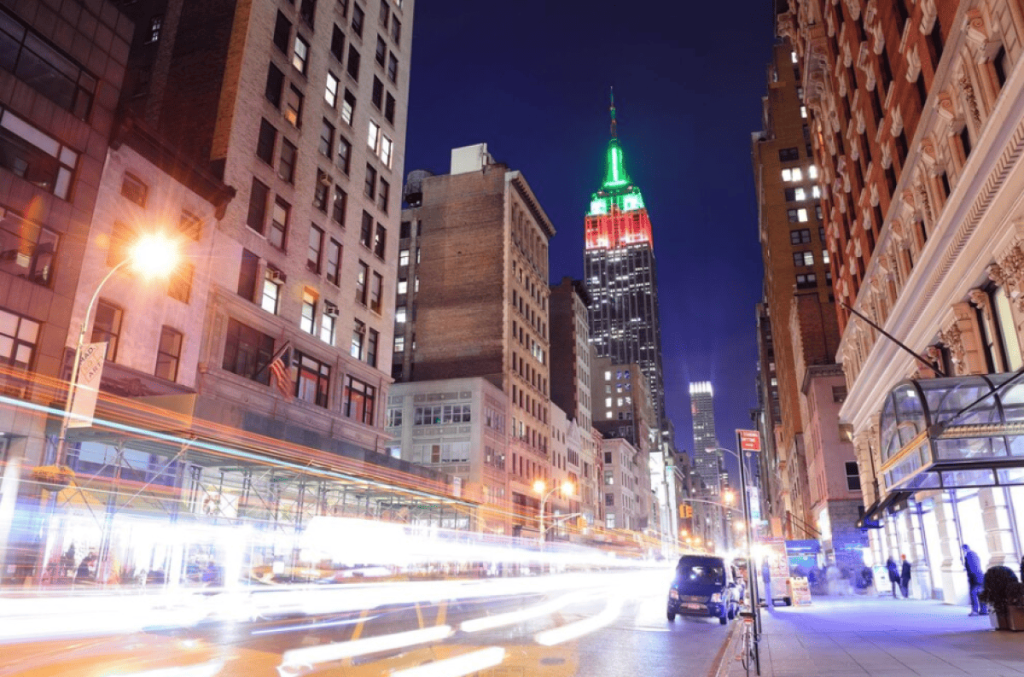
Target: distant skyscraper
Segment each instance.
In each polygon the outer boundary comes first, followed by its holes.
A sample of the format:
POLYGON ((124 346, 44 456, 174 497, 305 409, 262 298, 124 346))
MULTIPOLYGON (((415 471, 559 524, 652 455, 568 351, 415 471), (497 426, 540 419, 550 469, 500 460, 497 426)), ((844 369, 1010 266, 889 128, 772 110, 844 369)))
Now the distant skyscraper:
POLYGON ((715 428, 712 384, 707 382, 690 383, 689 390, 693 423, 694 447, 694 460, 698 474, 710 493, 716 495, 720 493, 721 485, 720 458, 721 452, 716 449, 718 445, 715 428))
POLYGON ((611 139, 608 145, 606 176, 601 188, 593 196, 585 224, 585 266, 586 284, 593 298, 589 311, 590 336, 598 357, 610 357, 614 364, 638 363, 649 384, 656 425, 660 427, 665 412, 657 290, 656 269, 650 220, 639 188, 633 184, 624 167, 622 151, 617 140, 614 101, 611 103, 611 139))

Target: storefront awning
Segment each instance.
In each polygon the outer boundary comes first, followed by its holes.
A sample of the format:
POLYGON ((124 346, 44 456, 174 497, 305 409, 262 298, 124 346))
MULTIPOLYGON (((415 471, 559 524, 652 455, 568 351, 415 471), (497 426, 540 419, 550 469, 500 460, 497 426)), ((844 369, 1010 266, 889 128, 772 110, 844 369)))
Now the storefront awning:
POLYGON ((890 507, 903 501, 909 497, 914 492, 904 491, 895 491, 888 494, 880 500, 876 501, 866 510, 864 514, 857 522, 857 527, 861 529, 872 528, 881 528, 880 519, 890 507))
MULTIPOLYGON (((894 387, 886 397, 882 408, 880 432, 882 480, 887 493, 912 493, 920 490, 966 488, 1024 484, 1024 373, 1008 373, 905 381, 894 387)), ((878 514, 884 500, 865 515, 878 514)))

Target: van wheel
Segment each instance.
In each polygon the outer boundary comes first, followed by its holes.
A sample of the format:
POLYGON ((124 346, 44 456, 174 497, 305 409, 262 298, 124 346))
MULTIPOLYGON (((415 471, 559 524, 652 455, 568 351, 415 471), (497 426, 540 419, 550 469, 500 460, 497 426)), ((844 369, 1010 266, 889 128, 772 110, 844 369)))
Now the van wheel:
POLYGON ((726 625, 727 623, 727 618, 724 616, 720 617, 719 616, 720 625, 726 625))
POLYGON ((783 600, 785 606, 792 606, 792 602, 790 597, 784 597, 783 600))
POLYGON ((671 610, 667 612, 667 620, 671 622, 674 622, 676 617, 676 613, 671 610))

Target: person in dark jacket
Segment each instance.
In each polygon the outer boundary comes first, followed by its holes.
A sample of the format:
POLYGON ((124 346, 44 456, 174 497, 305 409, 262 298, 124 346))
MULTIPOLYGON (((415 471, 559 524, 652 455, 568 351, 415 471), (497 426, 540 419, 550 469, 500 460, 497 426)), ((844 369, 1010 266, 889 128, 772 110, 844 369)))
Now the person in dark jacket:
POLYGON ((900 577, 896 564, 893 558, 891 556, 887 559, 886 568, 887 568, 888 576, 892 586, 892 594, 895 599, 897 595, 897 584, 899 583, 900 577))
POLYGON ((909 597, 909 584, 911 577, 911 566, 907 559, 905 554, 900 556, 902 561, 900 580, 900 589, 905 600, 909 597))
POLYGON ((984 575, 978 554, 972 550, 968 545, 964 544, 962 547, 964 554, 964 564, 967 574, 972 610, 968 616, 988 615, 988 611, 987 606, 979 601, 979 595, 983 587, 984 575))

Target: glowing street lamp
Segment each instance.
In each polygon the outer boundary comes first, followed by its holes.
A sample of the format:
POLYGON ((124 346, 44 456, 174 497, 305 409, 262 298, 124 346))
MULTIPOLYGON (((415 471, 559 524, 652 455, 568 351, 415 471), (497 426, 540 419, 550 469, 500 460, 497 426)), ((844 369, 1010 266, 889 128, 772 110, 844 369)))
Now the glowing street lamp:
POLYGON ((179 257, 176 244, 171 240, 159 234, 141 236, 125 258, 111 269, 98 285, 86 309, 85 315, 76 344, 76 348, 61 425, 57 448, 56 465, 59 471, 65 464, 67 449, 67 434, 74 399, 77 393, 79 372, 86 333, 93 309, 105 284, 120 270, 129 264, 143 277, 166 277, 178 263, 179 257))
POLYGON ((546 500, 554 493, 560 489, 563 496, 571 496, 575 488, 572 482, 568 480, 546 491, 546 483, 542 480, 537 480, 533 486, 534 491, 542 495, 539 514, 539 537, 538 537, 540 548, 544 547, 546 529, 544 525, 546 500))

